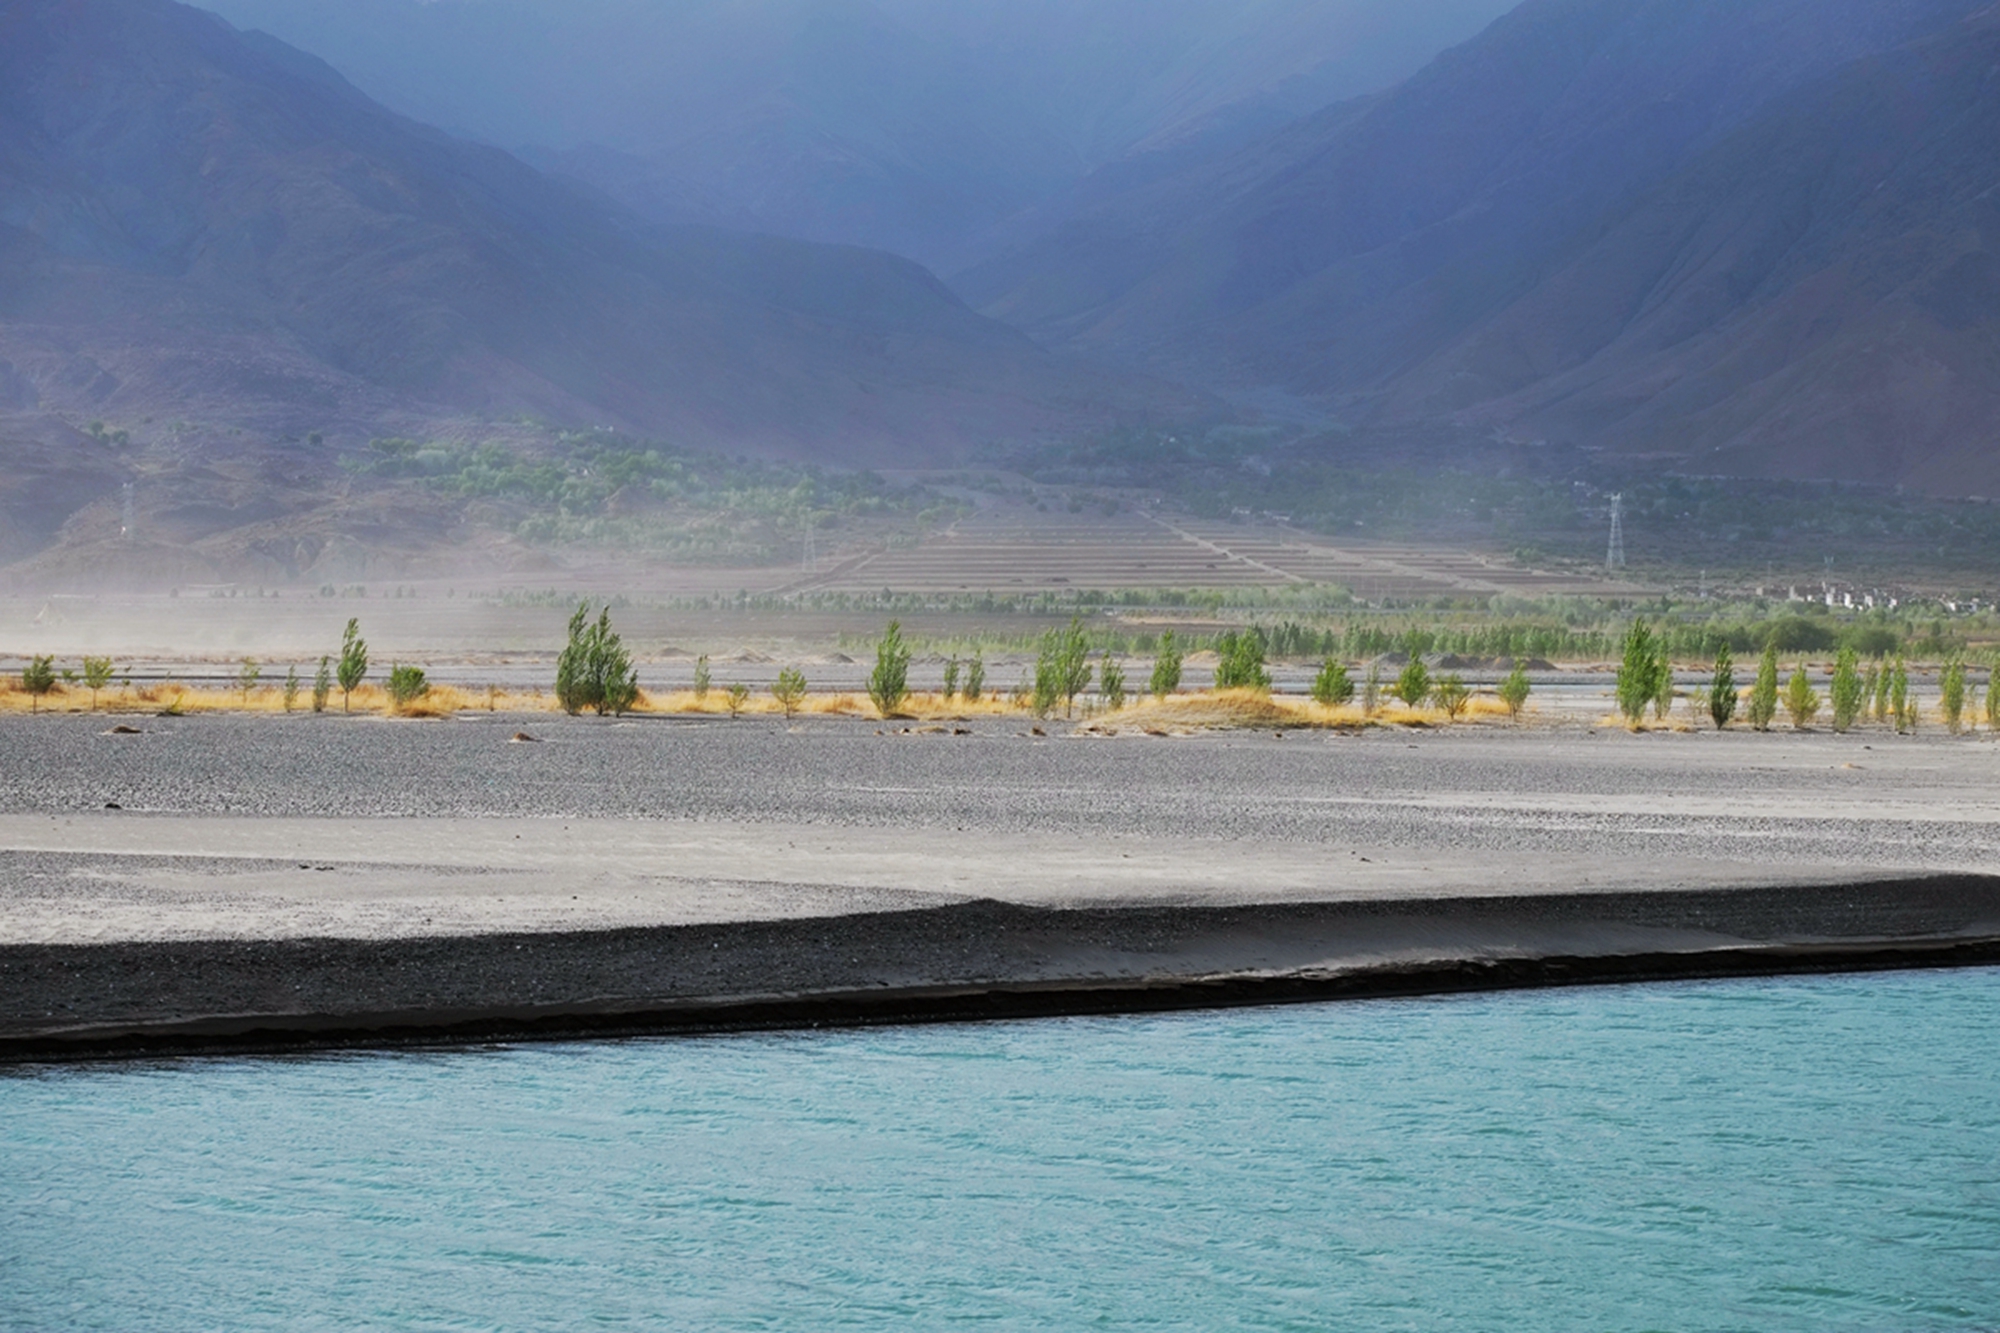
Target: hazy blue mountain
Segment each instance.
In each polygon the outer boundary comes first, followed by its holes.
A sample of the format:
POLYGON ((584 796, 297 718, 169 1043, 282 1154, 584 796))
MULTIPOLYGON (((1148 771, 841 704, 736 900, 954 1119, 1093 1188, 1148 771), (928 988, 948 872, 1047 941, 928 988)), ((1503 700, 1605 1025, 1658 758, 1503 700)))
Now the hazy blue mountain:
POLYGON ((658 219, 705 222, 885 248, 946 269, 982 255, 1056 202, 1085 174, 1127 155, 1175 144, 1233 145, 1332 101, 1389 86, 1505 11, 1512 0, 1241 0, 589 0, 203 0, 239 26, 263 29, 329 61, 360 88, 396 110, 579 176, 658 219))
POLYGON ((1998 81, 1986 81, 1991 16, 1966 21, 1986 0, 1532 0, 1388 93, 1323 109, 1222 158, 1120 188, 1114 181, 1052 234, 953 279, 980 307, 1053 343, 1110 355, 1247 394, 1282 390, 1352 423, 1431 421, 1705 457, 1721 468, 1908 479, 1959 490, 1967 452, 1988 450, 2000 387, 1993 307, 1964 296, 1938 314, 1951 273, 1985 291, 1999 138, 1990 128, 1998 81))
POLYGON ((923 268, 885 253, 645 223, 610 202, 552 180, 498 150, 466 144, 382 109, 324 64, 267 36, 239 34, 216 16, 161 0, 0 0, 0 410, 88 419, 254 423, 271 431, 371 432, 436 415, 534 413, 565 422, 633 427, 685 441, 846 461, 932 460, 977 442, 1067 429, 1178 401, 1172 391, 1054 359, 1012 330, 972 313, 923 268))

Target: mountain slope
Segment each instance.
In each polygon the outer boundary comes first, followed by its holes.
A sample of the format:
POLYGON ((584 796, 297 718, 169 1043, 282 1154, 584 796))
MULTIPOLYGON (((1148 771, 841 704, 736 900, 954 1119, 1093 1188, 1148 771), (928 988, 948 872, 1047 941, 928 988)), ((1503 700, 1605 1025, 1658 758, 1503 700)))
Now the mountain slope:
POLYGON ((1336 99, 1388 86, 1506 10, 1512 0, 1239 0, 780 0, 340 0, 203 0, 237 25, 265 30, 325 58, 382 102, 434 125, 526 153, 533 162, 585 179, 656 218, 700 221, 889 249, 944 268, 967 263, 1010 218, 1058 199, 1081 174, 1132 151, 1196 136, 1231 144, 1336 99))
POLYGON ((1469 418, 1631 450, 1685 454, 1698 470, 1783 476, 1817 475, 1906 484, 1939 494, 2000 494, 2000 182, 2000 15, 1989 14, 1959 29, 1854 65, 1791 96, 1703 155, 1520 301, 1397 380, 1391 410, 1409 416, 1474 403, 1469 418))
MULTIPOLYGON (((1889 173, 1872 230, 1860 226, 1857 199, 1825 197, 1809 226, 1796 213, 1815 187, 1797 179, 1800 163, 1820 163, 1830 179, 1912 155, 1986 106, 1991 92, 1972 78, 1986 29, 1964 23, 1973 0, 1534 0, 1387 95, 1326 110, 1221 161, 1106 198, 1046 239, 955 280, 985 310, 1049 339, 1244 391, 1280 387, 1352 423, 1453 420, 1594 444, 1714 452, 1717 466, 1929 481, 1938 472, 1896 453, 1917 389, 1878 361, 1842 372, 1847 440, 1837 448, 1789 444, 1772 454, 1774 414, 1825 418, 1807 399, 1826 376, 1771 377, 1805 346, 1766 340, 1755 390, 1738 362, 1736 388, 1675 386, 1692 365, 1727 361, 1688 340, 1745 336, 1730 323, 1816 280, 1779 226, 1741 255, 1759 275, 1732 274, 1695 303, 1669 291, 1701 257, 1677 250, 1695 221, 1746 211, 1819 237, 1850 233, 1877 247, 1934 224, 1925 211, 1993 181, 1976 134, 1937 160, 1952 184, 1889 173), (1648 212, 1678 196, 1680 227, 1648 212), (1966 71, 1947 77, 1935 64, 1968 52, 1966 71)), ((1858 283, 1829 294, 1819 316, 1853 320, 1877 290, 1858 283)), ((1923 345, 1964 344, 1965 374, 1982 364, 1978 319, 1923 345)))
POLYGON ((463 143, 382 110, 314 58, 165 0, 0 0, 0 389, 16 409, 128 419, 153 414, 249 422, 271 430, 374 429, 388 417, 531 412, 571 421, 639 428, 693 443, 788 453, 836 462, 931 458, 987 439, 1070 428, 1177 399, 1154 386, 1061 361, 967 309, 922 268, 883 254, 682 228, 649 230, 608 202, 550 180, 502 152, 463 143))

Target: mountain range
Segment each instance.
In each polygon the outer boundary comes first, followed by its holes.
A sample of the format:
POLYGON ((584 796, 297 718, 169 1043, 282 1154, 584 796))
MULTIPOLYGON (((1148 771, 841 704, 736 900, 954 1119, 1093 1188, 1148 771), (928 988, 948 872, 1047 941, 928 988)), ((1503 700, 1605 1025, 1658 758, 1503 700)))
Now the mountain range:
POLYGON ((1264 0, 1229 8, 1182 0, 686 0, 210 0, 212 9, 290 40, 167 0, 0 0, 0 561, 56 543, 136 477, 174 478, 183 537, 299 522, 345 486, 335 460, 376 435, 488 438, 584 426, 835 465, 929 465, 1121 427, 1278 418, 1367 459, 1370 441, 1548 442, 1709 474, 1845 478, 1981 496, 2000 489, 2000 10, 1985 0, 1525 0, 1450 0, 1419 12, 1378 0, 1264 0))
POLYGON ((202 0, 237 26, 265 31, 328 60, 365 92, 397 111, 593 184, 657 221, 689 221, 890 250, 942 271, 963 267, 1019 235, 1091 171, 1131 156, 1238 144, 1331 102, 1388 87, 1506 11, 1509 0, 1237 0, 621 0, 202 0))
POLYGON ((1106 188, 1045 236, 955 278, 973 304, 1055 346, 1091 352, 1256 401, 1282 399, 1362 430, 1419 425, 1668 456, 1696 472, 1849 478, 1987 495, 2000 486, 2000 316, 1994 250, 2000 191, 2000 20, 1989 5, 1943 0, 1532 0, 1387 94, 1328 107, 1234 153, 1130 188, 1106 188))

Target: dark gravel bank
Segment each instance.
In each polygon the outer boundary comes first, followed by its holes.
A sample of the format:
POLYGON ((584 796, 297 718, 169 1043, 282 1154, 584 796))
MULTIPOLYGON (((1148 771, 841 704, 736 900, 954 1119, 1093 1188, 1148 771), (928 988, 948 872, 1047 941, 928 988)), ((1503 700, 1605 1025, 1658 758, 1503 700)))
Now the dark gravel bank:
POLYGON ((594 932, 389 941, 315 940, 0 948, 0 1061, 234 1051, 257 1051, 1145 1010, 1594 982, 2000 962, 2000 877, 1941 876, 1845 885, 1837 891, 1795 888, 1238 907, 1053 911, 994 903, 818 919, 594 932))

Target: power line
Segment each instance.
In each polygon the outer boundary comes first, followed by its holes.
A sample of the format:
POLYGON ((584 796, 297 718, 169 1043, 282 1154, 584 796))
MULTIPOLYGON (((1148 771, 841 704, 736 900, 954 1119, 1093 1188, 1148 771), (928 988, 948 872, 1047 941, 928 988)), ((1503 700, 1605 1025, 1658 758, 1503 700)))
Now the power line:
POLYGON ((1610 496, 1610 529, 1607 556, 1607 568, 1613 570, 1626 567, 1622 521, 1622 492, 1610 496))

